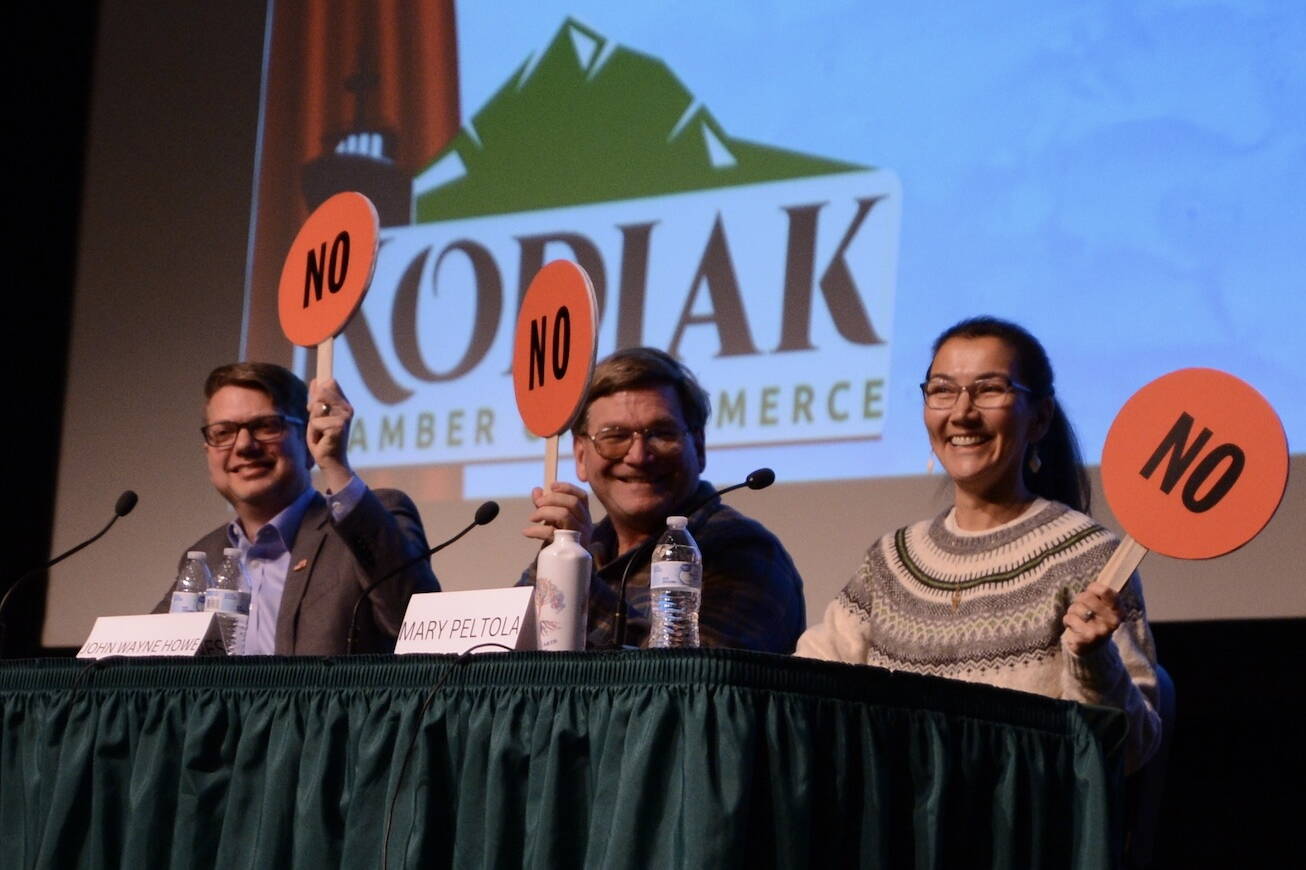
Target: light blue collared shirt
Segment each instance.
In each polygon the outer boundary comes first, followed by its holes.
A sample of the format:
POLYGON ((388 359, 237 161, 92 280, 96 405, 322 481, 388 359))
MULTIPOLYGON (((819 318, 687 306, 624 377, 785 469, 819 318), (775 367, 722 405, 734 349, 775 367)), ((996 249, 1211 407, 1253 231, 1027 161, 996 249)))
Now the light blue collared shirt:
MULTIPOLYGON (((299 497, 260 529, 252 542, 237 519, 229 523, 227 536, 231 547, 239 547, 251 595, 250 611, 246 632, 244 654, 273 654, 275 650, 276 626, 283 593, 290 568, 291 550, 306 511, 317 492, 310 486, 299 497)), ((343 520, 361 500, 368 488, 355 474, 340 492, 326 495, 332 520, 343 520)))

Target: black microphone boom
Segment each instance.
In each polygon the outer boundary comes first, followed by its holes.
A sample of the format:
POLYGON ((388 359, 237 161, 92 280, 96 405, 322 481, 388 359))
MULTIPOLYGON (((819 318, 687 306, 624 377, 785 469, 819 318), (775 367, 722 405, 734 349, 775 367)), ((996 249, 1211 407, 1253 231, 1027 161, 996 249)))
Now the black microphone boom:
POLYGON ((346 654, 352 654, 356 642, 358 613, 361 605, 377 587, 416 564, 424 558, 428 559, 443 549, 453 544, 475 527, 488 524, 496 518, 500 509, 496 501, 486 501, 477 508, 472 522, 451 538, 411 558, 366 587, 356 601, 352 609, 347 640, 346 654))
MULTIPOLYGON (((775 482, 775 473, 771 468, 763 467, 753 471, 742 482, 716 490, 703 499, 693 504, 684 514, 689 516, 708 503, 738 489, 746 487, 752 490, 761 490, 775 482)), ((628 613, 628 604, 625 597, 626 581, 631 567, 637 559, 642 559, 642 554, 637 552, 630 559, 620 581, 618 592, 618 604, 613 620, 614 636, 614 645, 619 649, 624 646, 628 613)), ((654 545, 658 537, 652 537, 640 545, 640 549, 654 545)))
POLYGON ((693 504, 684 514, 688 516, 715 499, 739 489, 747 487, 751 490, 761 490, 771 485, 775 479, 775 474, 772 469, 764 467, 755 470, 748 475, 744 481, 716 490, 703 499, 693 504))
MULTIPOLYGON (((42 565, 28 571, 13 582, 0 600, 0 615, 2 615, 10 596, 29 578, 50 568, 98 540, 105 535, 118 519, 130 513, 138 502, 138 495, 133 490, 125 490, 116 501, 113 516, 103 529, 90 538, 42 565)), ((0 619, 0 653, 4 648, 4 623, 0 619)))

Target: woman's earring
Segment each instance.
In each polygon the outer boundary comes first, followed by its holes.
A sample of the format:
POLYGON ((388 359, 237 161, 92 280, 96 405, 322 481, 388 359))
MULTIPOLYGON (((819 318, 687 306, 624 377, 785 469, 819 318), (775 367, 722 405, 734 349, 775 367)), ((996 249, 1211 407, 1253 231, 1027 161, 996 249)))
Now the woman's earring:
POLYGON ((1031 473, 1036 474, 1041 470, 1042 462, 1036 445, 1032 445, 1027 465, 1031 473))
POLYGON ((926 465, 926 474, 930 475, 934 474, 936 459, 935 455, 932 450, 926 465))

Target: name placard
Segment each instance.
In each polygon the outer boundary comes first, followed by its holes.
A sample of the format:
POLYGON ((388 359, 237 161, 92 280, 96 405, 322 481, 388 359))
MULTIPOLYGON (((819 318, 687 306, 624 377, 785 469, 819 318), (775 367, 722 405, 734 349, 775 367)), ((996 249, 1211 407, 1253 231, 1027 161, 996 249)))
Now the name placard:
POLYGON ((431 653, 462 653, 483 644, 475 653, 502 651, 504 646, 512 650, 535 649, 533 590, 530 586, 513 588, 415 594, 411 598, 399 632, 395 650, 396 654, 431 653))
POLYGON ((76 657, 97 659, 109 656, 201 656, 226 655, 226 650, 216 614, 208 612, 99 617, 76 657))

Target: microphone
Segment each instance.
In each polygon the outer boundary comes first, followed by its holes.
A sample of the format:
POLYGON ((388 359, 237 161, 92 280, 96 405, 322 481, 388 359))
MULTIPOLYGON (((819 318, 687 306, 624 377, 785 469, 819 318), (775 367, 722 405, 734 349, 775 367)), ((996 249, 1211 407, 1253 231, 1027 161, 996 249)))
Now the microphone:
MULTIPOLYGON (((28 571, 13 582, 0 600, 0 614, 3 614, 4 608, 12 594, 29 578, 48 569, 93 543, 105 535, 118 519, 130 513, 138 503, 138 494, 131 490, 126 490, 115 500, 114 515, 106 525, 97 534, 44 564, 28 571)), ((0 620, 0 650, 2 650, 5 633, 5 624, 0 620)))
POLYGON ((748 475, 744 481, 718 490, 696 503, 688 513, 692 513, 707 503, 726 494, 745 487, 751 490, 760 490, 769 487, 775 480, 775 473, 771 468, 763 467, 755 470, 748 475))
MULTIPOLYGON (((447 543, 451 543, 456 540, 468 531, 474 526, 486 525, 495 519, 499 513, 500 507, 498 503, 494 501, 487 501, 480 505, 477 509, 474 515, 473 524, 465 529, 447 543)), ((437 550, 448 545, 444 544, 435 549, 437 550)))
MULTIPOLYGON (((620 582, 618 592, 618 604, 613 623, 615 648, 619 649, 624 646, 629 609, 625 594, 627 578, 632 565, 643 558, 641 551, 646 547, 650 548, 656 543, 657 537, 652 537, 644 542, 628 562, 620 582)), ((691 515, 708 503, 726 494, 745 487, 751 490, 762 490, 775 482, 775 473, 771 468, 761 467, 748 474, 744 481, 714 491, 707 496, 695 502, 684 512, 686 516, 691 515)))
MULTIPOLYGON (((115 515, 115 519, 128 515, 134 508, 138 502, 138 498, 137 493, 131 490, 127 490, 122 493, 116 501, 114 509, 115 515)), ((111 520, 110 525, 114 522, 111 520)))
POLYGON ((424 559, 428 559, 440 551, 456 542, 475 527, 489 524, 499 515, 500 507, 496 501, 486 501, 477 508, 472 522, 451 538, 407 560, 366 587, 355 602, 351 614, 347 643, 346 654, 352 654, 357 638, 357 620, 360 606, 376 588, 424 559))

